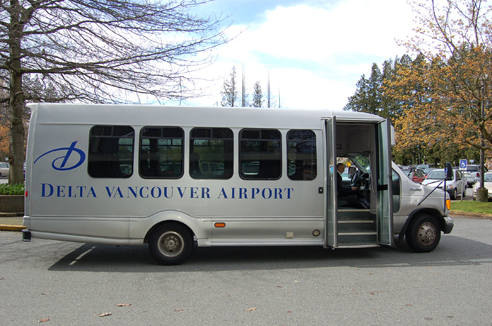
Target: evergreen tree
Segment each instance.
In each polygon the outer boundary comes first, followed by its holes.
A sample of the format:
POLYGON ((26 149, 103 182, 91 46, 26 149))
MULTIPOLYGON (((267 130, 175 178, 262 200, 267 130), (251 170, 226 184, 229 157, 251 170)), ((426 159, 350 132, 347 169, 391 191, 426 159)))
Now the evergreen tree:
POLYGON ((236 69, 234 65, 228 79, 224 80, 223 88, 221 92, 222 98, 221 102, 221 106, 226 107, 235 107, 237 103, 238 97, 238 93, 236 77, 236 69))
POLYGON ((247 107, 248 105, 248 95, 246 89, 246 83, 245 68, 243 64, 242 70, 242 74, 241 93, 241 106, 243 107, 247 107))
POLYGON ((261 88, 260 82, 258 81, 256 81, 255 85, 254 83, 253 99, 251 105, 253 107, 262 107, 263 103, 263 94, 261 88))

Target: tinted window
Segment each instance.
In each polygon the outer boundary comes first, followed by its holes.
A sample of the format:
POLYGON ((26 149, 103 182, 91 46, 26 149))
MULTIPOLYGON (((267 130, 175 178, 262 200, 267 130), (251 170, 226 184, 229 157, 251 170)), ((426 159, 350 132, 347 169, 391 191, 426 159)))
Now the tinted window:
POLYGON ((90 176, 98 178, 127 178, 131 176, 133 172, 134 133, 134 129, 129 126, 93 126, 90 131, 88 162, 88 172, 90 176))
POLYGON ((280 131, 272 129, 243 129, 240 133, 240 176, 244 179, 279 179, 281 175, 281 135, 280 131))
POLYGON ((293 180, 312 180, 316 178, 317 174, 316 147, 316 137, 314 132, 310 130, 290 130, 287 134, 288 167, 288 177, 293 180))
POLYGON ((393 212, 398 212, 399 210, 401 197, 400 194, 401 193, 400 188, 400 178, 398 174, 393 169, 392 174, 392 182, 393 202, 393 212))
POLYGON ((195 179, 228 179, 232 177, 233 173, 233 133, 231 129, 225 128, 195 128, 191 130, 190 147, 190 160, 189 164, 190 176, 195 179))
POLYGON ((140 175, 144 178, 178 178, 182 176, 183 172, 183 158, 184 152, 183 148, 184 140, 184 132, 181 128, 175 127, 143 127, 140 133, 139 171, 140 175))

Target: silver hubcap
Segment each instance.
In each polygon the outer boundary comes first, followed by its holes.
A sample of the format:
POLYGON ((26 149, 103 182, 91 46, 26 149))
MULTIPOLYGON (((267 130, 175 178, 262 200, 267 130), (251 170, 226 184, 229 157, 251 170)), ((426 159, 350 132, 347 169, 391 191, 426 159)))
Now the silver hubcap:
POLYGON ((179 255, 183 251, 184 247, 184 241, 182 237, 179 233, 172 231, 167 231, 161 235, 158 241, 158 248, 161 254, 167 257, 175 257, 179 255))
POLYGON ((428 222, 421 224, 418 234, 418 239, 419 243, 425 246, 429 246, 430 245, 435 241, 436 237, 436 230, 433 224, 428 222))

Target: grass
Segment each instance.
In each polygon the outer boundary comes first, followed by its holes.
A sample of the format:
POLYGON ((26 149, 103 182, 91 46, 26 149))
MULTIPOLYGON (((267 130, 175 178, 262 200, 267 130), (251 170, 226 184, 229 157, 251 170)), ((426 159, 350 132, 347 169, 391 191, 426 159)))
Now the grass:
POLYGON ((8 184, 0 184, 0 195, 24 195, 24 184, 16 184, 12 185, 8 184))
POLYGON ((458 201, 452 202, 451 207, 451 212, 455 211, 482 214, 488 214, 492 215, 492 202, 478 202, 473 200, 469 200, 465 201, 458 201))

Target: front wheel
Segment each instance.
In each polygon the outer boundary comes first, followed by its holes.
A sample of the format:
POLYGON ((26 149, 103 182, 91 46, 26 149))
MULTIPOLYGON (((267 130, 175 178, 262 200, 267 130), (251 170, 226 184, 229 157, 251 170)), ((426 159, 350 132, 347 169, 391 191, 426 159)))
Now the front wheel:
POLYGON ((422 214, 412 219, 407 230, 406 235, 406 241, 409 247, 416 252, 429 252, 435 249, 439 243, 441 235, 441 229, 439 224, 437 220, 433 216, 426 214, 422 214))
POLYGON ((455 200, 457 197, 457 189, 455 188, 451 194, 450 196, 452 200, 455 200))
POLYGON ((174 223, 170 223, 159 226, 151 235, 149 243, 149 249, 152 257, 158 262, 165 265, 177 265, 182 263, 191 255, 193 248, 193 237, 187 228, 179 224, 174 223))

